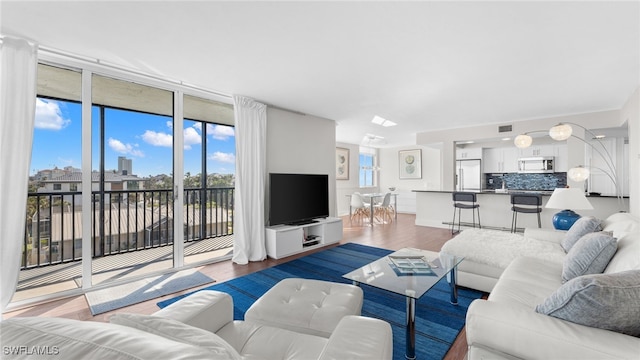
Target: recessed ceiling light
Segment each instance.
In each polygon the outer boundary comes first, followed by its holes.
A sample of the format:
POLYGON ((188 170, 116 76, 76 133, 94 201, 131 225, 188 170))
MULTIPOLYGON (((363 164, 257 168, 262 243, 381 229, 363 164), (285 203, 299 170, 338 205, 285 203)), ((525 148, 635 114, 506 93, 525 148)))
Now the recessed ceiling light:
POLYGON ((508 137, 503 138, 500 140, 504 141, 508 141, 512 139, 508 137))
POLYGON ((386 127, 394 126, 397 125, 397 124, 389 120, 387 120, 381 117, 376 115, 372 120, 372 123, 386 127))
POLYGON ((595 135, 595 139, 602 139, 606 137, 606 135, 595 135))

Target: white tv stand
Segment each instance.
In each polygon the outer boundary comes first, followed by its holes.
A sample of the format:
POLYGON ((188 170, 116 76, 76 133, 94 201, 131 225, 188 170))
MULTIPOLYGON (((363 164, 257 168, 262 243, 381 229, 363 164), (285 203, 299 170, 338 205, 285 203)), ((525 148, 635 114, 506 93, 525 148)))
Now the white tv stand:
POLYGON ((277 259, 339 242, 342 238, 343 234, 343 230, 342 219, 338 218, 328 217, 329 218, 317 219, 314 223, 301 225, 278 225, 266 227, 266 247, 267 255, 272 258, 277 259))

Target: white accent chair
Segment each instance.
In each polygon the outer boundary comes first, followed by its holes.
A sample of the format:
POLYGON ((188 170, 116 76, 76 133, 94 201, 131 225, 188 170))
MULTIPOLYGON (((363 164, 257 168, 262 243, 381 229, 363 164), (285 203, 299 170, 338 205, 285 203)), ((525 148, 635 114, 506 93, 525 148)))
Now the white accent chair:
POLYGON ((355 217, 361 221, 370 217, 370 203, 365 203, 363 199, 361 193, 356 192, 351 195, 350 208, 351 206, 351 222, 355 217))
POLYGON ((382 202, 374 205, 374 212, 379 221, 385 223, 388 218, 389 223, 393 221, 393 215, 395 210, 390 202, 391 197, 391 193, 386 193, 384 197, 382 202))

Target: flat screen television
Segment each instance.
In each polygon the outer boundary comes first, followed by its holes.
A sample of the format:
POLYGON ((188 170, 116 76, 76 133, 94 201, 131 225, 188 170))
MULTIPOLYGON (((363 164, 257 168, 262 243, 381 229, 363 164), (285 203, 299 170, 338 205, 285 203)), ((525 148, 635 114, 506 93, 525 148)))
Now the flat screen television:
POLYGON ((285 224, 294 225, 312 223, 314 219, 321 218, 325 218, 329 216, 329 200, 328 175, 316 174, 298 174, 270 173, 270 198, 269 225, 285 224))

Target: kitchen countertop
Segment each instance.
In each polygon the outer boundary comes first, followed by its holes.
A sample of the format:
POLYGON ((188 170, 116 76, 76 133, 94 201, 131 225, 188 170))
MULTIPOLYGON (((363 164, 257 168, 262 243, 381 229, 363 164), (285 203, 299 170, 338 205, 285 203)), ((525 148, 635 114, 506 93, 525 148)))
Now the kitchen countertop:
MULTIPOLYGON (((502 191, 499 188, 498 191, 494 190, 468 191, 469 192, 473 192, 478 194, 501 195, 509 195, 513 193, 538 193, 544 196, 549 196, 554 192, 551 190, 529 190, 507 189, 506 191, 502 191)), ((453 190, 423 190, 415 189, 411 192, 420 192, 443 193, 453 193, 453 190)), ((604 195, 586 195, 587 197, 608 198, 616 198, 616 196, 604 195)), ((628 198, 628 196, 624 196, 624 198, 628 198)))

